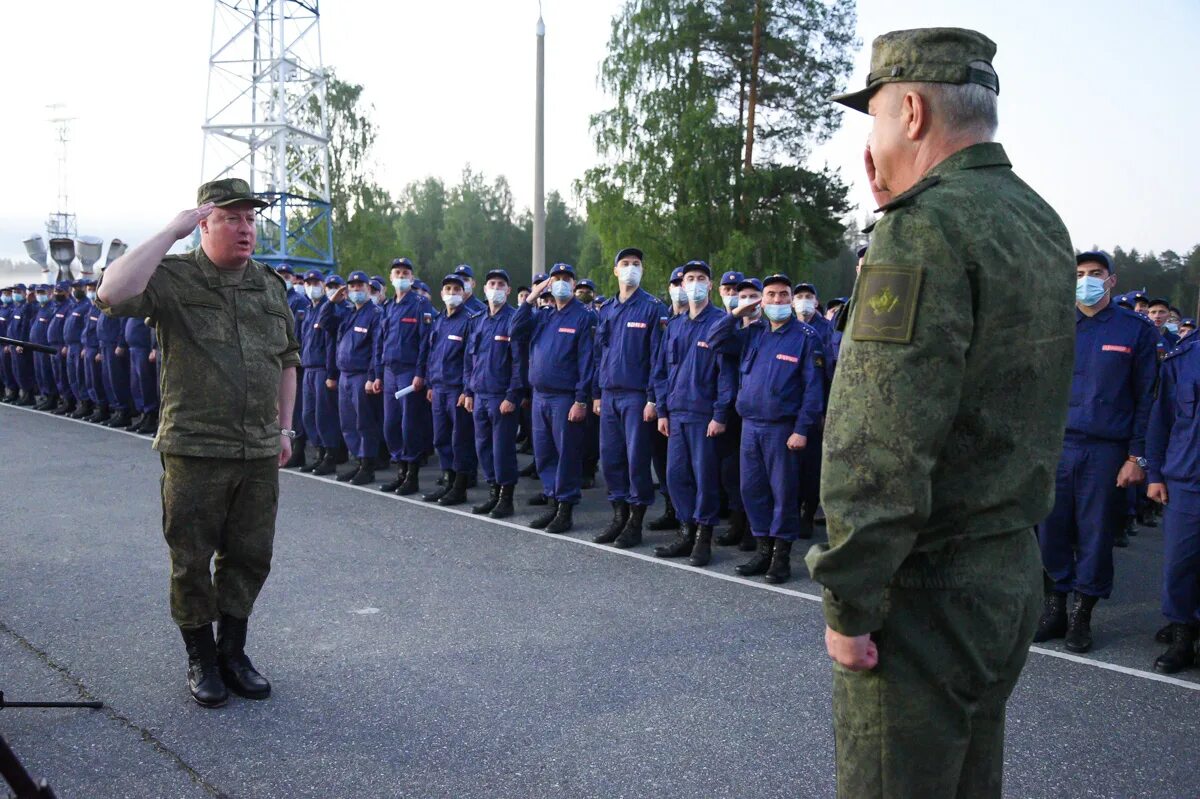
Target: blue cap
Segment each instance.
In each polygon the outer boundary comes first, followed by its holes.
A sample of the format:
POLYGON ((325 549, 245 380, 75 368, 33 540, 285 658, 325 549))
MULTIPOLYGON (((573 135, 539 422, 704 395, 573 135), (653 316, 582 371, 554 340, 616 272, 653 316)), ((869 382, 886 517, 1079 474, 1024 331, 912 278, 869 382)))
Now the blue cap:
POLYGON ((1123 294, 1115 296, 1114 300, 1116 304, 1124 306, 1131 309, 1133 308, 1133 300, 1129 294, 1123 294))
POLYGON ((691 260, 682 267, 682 275, 686 275, 688 272, 695 271, 701 271, 711 279, 712 274, 710 266, 704 260, 691 260))
POLYGON ((761 293, 763 289, 763 282, 757 278, 747 278, 739 282, 736 288, 739 291, 746 289, 753 289, 761 293))
POLYGON ((413 283, 413 287, 418 290, 426 292, 431 294, 428 284, 421 280, 417 279, 413 283))
POLYGON ((1100 250, 1079 253, 1076 257, 1076 264, 1080 265, 1087 262, 1097 262, 1104 266, 1110 274, 1115 271, 1111 256, 1107 252, 1100 250))
POLYGON ((1194 318, 1189 317, 1185 317, 1180 319, 1180 326, 1189 326, 1194 328, 1197 326, 1194 318))
POLYGON ((549 274, 551 277, 562 274, 569 275, 573 280, 575 277, 575 270, 573 266, 569 264, 560 262, 553 265, 549 274))
POLYGON ((384 279, 374 276, 372 276, 368 284, 378 290, 385 290, 386 283, 382 280, 384 279))
POLYGON ((386 284, 386 280, 383 276, 379 275, 372 275, 371 278, 372 281, 377 281, 381 283, 386 284))
POLYGON ((584 278, 579 280, 576 284, 576 288, 590 288, 594 293, 596 289, 595 284, 589 278, 584 278))
POLYGON ((1164 306, 1170 309, 1171 307, 1169 300, 1165 298, 1158 297, 1150 300, 1148 304, 1152 307, 1158 305, 1164 306))
POLYGON ((94 285, 96 284, 96 279, 89 277, 82 277, 78 282, 79 285, 85 286, 94 285))
POLYGON ((848 301, 848 297, 836 297, 831 300, 827 303, 826 308, 829 309, 841 305, 845 305, 848 301))
POLYGON ((325 275, 319 270, 310 270, 304 274, 304 281, 315 280, 324 280, 325 275))
POLYGON ((543 282, 549 278, 549 275, 546 273, 539 273, 533 276, 533 283, 535 284, 543 282))
POLYGON ((643 259, 643 252, 639 248, 633 247, 626 247, 628 248, 621 249, 614 258, 614 266, 626 257, 636 257, 639 261, 643 259))
POLYGON ((597 295, 594 299, 594 303, 601 304, 607 301, 607 297, 603 295, 597 295))
POLYGON ((83 277, 71 283, 71 288, 80 288, 85 285, 83 277))
POLYGON ((346 277, 347 284, 355 282, 369 283, 370 278, 364 271, 353 271, 346 277))
POLYGON ((797 293, 804 291, 810 292, 815 295, 819 296, 816 288, 814 284, 807 282, 802 282, 800 283, 794 284, 794 291, 797 293))
POLYGON ((55 291, 69 291, 72 287, 72 281, 67 280, 63 280, 58 282, 55 286, 55 291))
POLYGON ((473 271, 471 266, 467 264, 459 264, 453 271, 454 274, 464 277, 473 279, 473 271))
POLYGON ((456 271, 455 273, 447 274, 443 279, 441 283, 443 286, 449 283, 454 283, 463 288, 465 287, 463 276, 456 271))
POLYGON ((679 266, 672 271, 669 282, 672 283, 680 283, 682 280, 684 272, 684 266, 679 266))
POLYGON ((28 290, 27 286, 21 283, 17 283, 12 287, 14 291, 19 290, 23 292, 27 292, 28 290))
POLYGON ((391 263, 391 268, 401 267, 405 267, 410 269, 414 269, 412 262, 406 257, 401 257, 393 260, 391 263))
POLYGON ((856 251, 856 255, 858 259, 862 259, 865 255, 867 253, 868 247, 867 245, 861 245, 856 251))
POLYGON ((493 269, 488 271, 485 278, 485 282, 495 279, 503 279, 506 283, 511 284, 511 281, 507 272, 503 269, 493 269))
POLYGON ((346 281, 338 274, 334 273, 326 277, 325 284, 327 287, 338 286, 342 286, 346 285, 346 281))
POLYGON ((767 276, 762 279, 762 284, 763 288, 769 285, 780 283, 784 283, 791 287, 792 283, 790 277, 782 273, 776 273, 767 276))
POLYGON ((1128 294, 1127 295, 1130 299, 1136 302, 1139 301, 1148 302, 1148 295, 1143 291, 1138 290, 1128 294))
POLYGON ((744 273, 737 271, 727 271, 722 276, 720 283, 721 286, 736 286, 745 279, 744 273))
POLYGON ((276 272, 280 274, 293 275, 294 272, 291 266, 285 263, 276 266, 276 272))

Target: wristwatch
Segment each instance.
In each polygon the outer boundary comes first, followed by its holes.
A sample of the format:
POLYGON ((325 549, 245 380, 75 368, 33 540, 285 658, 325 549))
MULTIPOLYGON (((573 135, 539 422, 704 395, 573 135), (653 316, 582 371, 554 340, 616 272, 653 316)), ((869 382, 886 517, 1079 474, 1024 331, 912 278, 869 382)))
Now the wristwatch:
POLYGON ((1136 464, 1140 468, 1144 470, 1148 467, 1148 460, 1144 457, 1130 455, 1127 460, 1128 462, 1136 464))
POLYGON ((294 439, 298 436, 297 431, 289 429, 285 429, 281 428, 280 434, 290 439, 294 439))

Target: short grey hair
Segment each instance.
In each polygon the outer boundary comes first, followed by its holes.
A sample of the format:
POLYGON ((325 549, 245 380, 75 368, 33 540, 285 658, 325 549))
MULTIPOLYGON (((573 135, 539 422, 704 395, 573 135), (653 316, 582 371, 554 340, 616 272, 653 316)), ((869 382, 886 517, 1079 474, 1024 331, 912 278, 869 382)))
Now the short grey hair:
MULTIPOLYGON (((992 140, 998 128, 998 94, 988 87, 975 83, 958 84, 940 83, 926 83, 920 85, 918 91, 929 100, 934 115, 943 121, 947 128, 956 132, 973 134, 987 140, 992 140)), ((995 76, 993 68, 986 61, 971 61, 970 67, 995 76)))

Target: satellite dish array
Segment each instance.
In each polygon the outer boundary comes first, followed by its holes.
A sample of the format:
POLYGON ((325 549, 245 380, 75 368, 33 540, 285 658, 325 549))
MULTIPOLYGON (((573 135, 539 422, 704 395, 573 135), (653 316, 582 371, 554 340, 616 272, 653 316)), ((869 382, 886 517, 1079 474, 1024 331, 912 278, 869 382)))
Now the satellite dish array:
MULTIPOLYGON (((48 249, 41 235, 35 233, 23 242, 29 257, 41 267, 43 274, 48 276, 50 271, 49 260, 53 260, 58 267, 58 272, 54 282, 74 279, 71 266, 75 259, 79 259, 81 276, 89 277, 94 274, 94 266, 101 258, 103 247, 103 240, 94 236, 81 236, 77 239, 65 238, 50 238, 48 249)), ((103 270, 126 251, 128 245, 115 237, 109 245, 103 270)))

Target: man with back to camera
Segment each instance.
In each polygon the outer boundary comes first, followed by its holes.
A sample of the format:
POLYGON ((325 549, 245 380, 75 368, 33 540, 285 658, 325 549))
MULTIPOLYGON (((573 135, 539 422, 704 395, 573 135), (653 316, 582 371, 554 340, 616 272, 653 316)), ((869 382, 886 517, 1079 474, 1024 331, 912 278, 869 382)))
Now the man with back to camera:
POLYGON ((1001 797, 1006 703, 1026 660, 1043 594, 1041 561, 1032 528, 1053 508, 1054 471, 1066 418, 1074 348, 1070 270, 1075 258, 1069 235, 1055 211, 1014 174, 1002 147, 994 141, 999 81, 991 64, 996 44, 974 30, 934 28, 891 32, 874 40, 867 88, 834 99, 874 119, 864 162, 882 216, 877 223, 852 298, 827 415, 821 493, 830 543, 810 549, 807 561, 813 579, 823 585, 827 651, 835 662, 833 699, 839 797, 1001 797))
POLYGON ((193 699, 209 708, 225 703, 229 689, 250 699, 266 699, 271 686, 244 654, 248 619, 270 569, 278 498, 278 469, 290 456, 292 411, 299 354, 284 282, 272 269, 251 259, 256 241, 256 210, 267 204, 253 195, 244 179, 225 179, 204 184, 198 191, 198 208, 180 212, 164 230, 108 266, 98 289, 98 306, 109 316, 149 317, 157 331, 162 354, 160 426, 154 444, 162 459, 163 529, 171 554, 171 613, 184 638, 189 660, 188 680, 193 699), (200 247, 182 255, 166 255, 174 243, 200 226, 200 247), (213 639, 212 622, 218 621, 217 641, 213 639))

